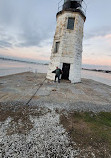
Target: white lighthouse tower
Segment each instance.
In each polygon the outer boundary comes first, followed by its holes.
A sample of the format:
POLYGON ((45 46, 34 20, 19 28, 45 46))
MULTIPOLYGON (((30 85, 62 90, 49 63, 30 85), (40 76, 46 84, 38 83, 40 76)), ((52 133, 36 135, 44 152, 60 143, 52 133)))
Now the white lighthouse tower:
POLYGON ((49 67, 47 75, 47 79, 54 80, 54 75, 52 72, 57 66, 63 70, 62 79, 70 80, 72 84, 73 83, 76 83, 81 82, 81 72, 82 52, 82 48, 83 34, 83 30, 84 24, 86 17, 82 7, 83 0, 64 0, 64 3, 60 12, 59 10, 56 16, 57 18, 57 24, 55 33, 54 38, 52 49, 52 53, 51 54, 49 67))

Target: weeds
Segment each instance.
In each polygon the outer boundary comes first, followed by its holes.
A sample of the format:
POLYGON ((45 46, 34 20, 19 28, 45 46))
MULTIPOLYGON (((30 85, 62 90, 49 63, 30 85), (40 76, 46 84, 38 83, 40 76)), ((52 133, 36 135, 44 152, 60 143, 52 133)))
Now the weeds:
POLYGON ((111 153, 111 112, 106 112, 96 113, 96 114, 92 112, 73 112, 69 114, 68 114, 67 118, 65 115, 61 115, 60 120, 60 121, 71 137, 71 139, 77 143, 81 148, 86 148, 88 149, 89 147, 93 148, 93 151, 95 151, 97 157, 107 157, 109 153, 110 155, 111 153))

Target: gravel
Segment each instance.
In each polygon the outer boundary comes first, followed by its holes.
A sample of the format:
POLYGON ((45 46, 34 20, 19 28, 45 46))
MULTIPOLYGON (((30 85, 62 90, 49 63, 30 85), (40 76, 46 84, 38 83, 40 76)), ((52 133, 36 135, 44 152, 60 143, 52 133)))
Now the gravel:
POLYGON ((7 158, 11 157, 16 158, 60 158, 73 158, 77 156, 80 152, 75 143, 71 141, 67 133, 63 127, 59 123, 59 114, 57 114, 53 109, 52 112, 50 112, 45 115, 41 116, 38 118, 34 116, 30 116, 30 119, 33 124, 33 128, 26 134, 19 134, 7 135, 7 130, 11 121, 11 118, 8 118, 5 122, 0 124, 0 158, 7 158), (73 147, 71 146, 75 146, 75 150, 73 147))
POLYGON ((30 106, 36 105, 40 107, 46 107, 50 109, 57 109, 61 111, 61 110, 72 111, 72 110, 77 111, 81 111, 79 112, 83 111, 87 111, 87 112, 91 111, 95 113, 100 112, 110 112, 111 110, 111 104, 104 104, 106 105, 102 104, 104 105, 100 104, 95 104, 88 102, 90 103, 86 102, 87 103, 83 102, 79 102, 71 103, 73 102, 69 103, 68 102, 64 103, 58 103, 60 104, 55 103, 40 101, 31 101, 30 106))

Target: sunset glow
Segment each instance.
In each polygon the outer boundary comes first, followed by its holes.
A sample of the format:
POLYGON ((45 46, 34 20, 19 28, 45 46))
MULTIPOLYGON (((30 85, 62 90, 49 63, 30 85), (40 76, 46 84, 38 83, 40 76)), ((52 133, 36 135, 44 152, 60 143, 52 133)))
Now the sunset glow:
MULTIPOLYGON (((19 2, 16 0, 9 1, 5 0, 1 0, 0 3, 0 57, 22 59, 32 61, 49 61, 51 53, 52 45, 56 26, 57 0, 45 2, 43 0, 39 1, 39 2, 35 0, 31 1, 19 0, 19 2), (30 14, 28 13, 30 9, 30 14), (42 5, 42 10, 41 8, 42 5)), ((104 6, 104 0, 101 0, 101 2, 94 0, 93 1, 89 0, 85 0, 88 7, 86 16, 86 20, 84 28, 83 52, 82 56, 84 56, 82 60, 83 64, 104 65, 111 65, 111 22, 107 15, 110 15, 111 9, 110 11, 111 1, 107 0, 107 5, 104 12, 101 10, 104 6)))

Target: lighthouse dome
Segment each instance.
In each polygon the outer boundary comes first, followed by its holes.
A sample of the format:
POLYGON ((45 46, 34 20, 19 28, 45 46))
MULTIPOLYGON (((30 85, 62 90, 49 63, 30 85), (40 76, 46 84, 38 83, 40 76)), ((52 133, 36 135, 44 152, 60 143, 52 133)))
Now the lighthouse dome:
POLYGON ((70 1, 74 1, 81 2, 84 0, 64 0, 64 2, 70 1))
POLYGON ((76 8, 81 7, 82 3, 83 0, 64 0, 63 10, 72 9, 78 9, 76 8))

